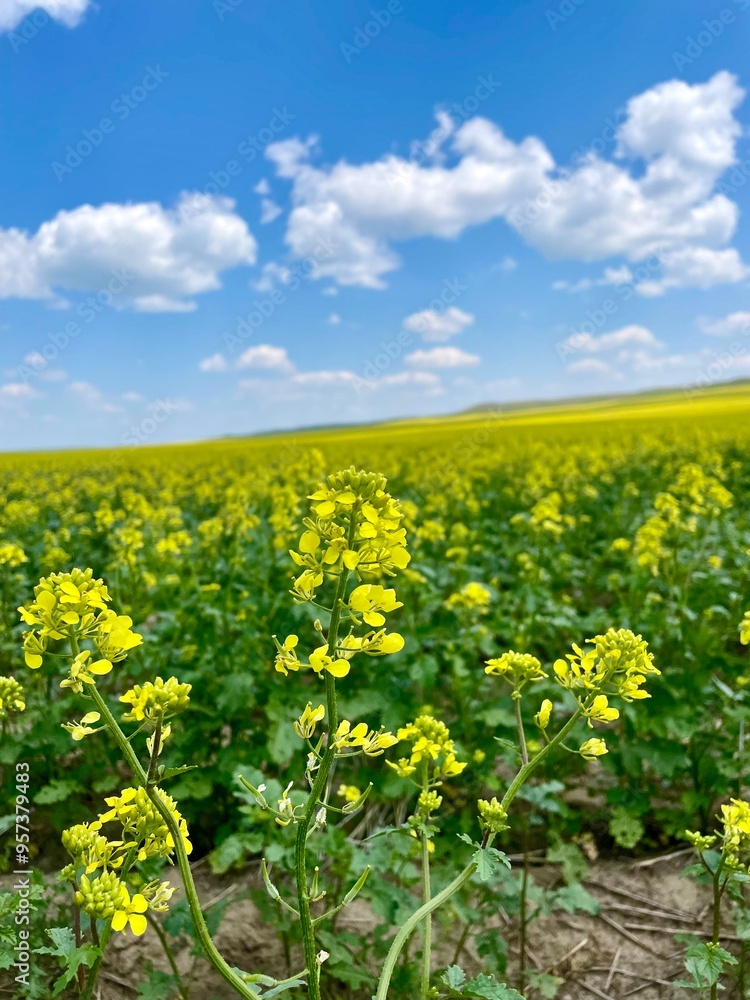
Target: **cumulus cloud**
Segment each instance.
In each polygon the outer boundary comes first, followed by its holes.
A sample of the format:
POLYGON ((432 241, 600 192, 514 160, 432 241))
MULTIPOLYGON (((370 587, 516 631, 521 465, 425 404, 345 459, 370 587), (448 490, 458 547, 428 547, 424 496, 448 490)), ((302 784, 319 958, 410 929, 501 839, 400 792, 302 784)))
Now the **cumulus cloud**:
POLYGON ((104 393, 92 384, 85 381, 74 381, 68 387, 69 391, 88 409, 101 413, 118 414, 123 413, 123 408, 107 399, 104 393))
POLYGON ((19 407, 41 395, 27 383, 22 382, 20 383, 7 383, 0 386, 0 405, 7 407, 19 407))
POLYGON ((92 4, 92 0, 4 0, 0 5, 0 31, 6 32, 15 29, 24 19, 29 14, 36 10, 41 10, 47 13, 49 17, 70 28, 77 26, 86 11, 92 4))
POLYGON ((661 342, 657 340, 649 329, 639 325, 631 324, 614 331, 602 334, 598 336, 586 333, 573 334, 565 343, 567 348, 587 353, 594 353, 610 351, 636 346, 652 348, 658 348, 662 346, 661 342))
POLYGON ((229 367, 227 360, 221 353, 216 353, 201 360, 198 367, 201 372, 210 372, 214 373, 227 371, 229 367))
POLYGON ((466 352, 456 347, 440 347, 429 350, 417 350, 407 355, 404 360, 406 364, 427 368, 451 368, 473 366, 480 362, 480 357, 466 352))
POLYGON ((698 324, 703 333, 713 336, 735 336, 739 335, 746 336, 750 335, 750 311, 736 311, 721 319, 716 319, 708 317, 699 317, 698 324))
POLYGON ((404 319, 403 326, 405 330, 419 334, 425 342, 443 342, 460 333, 475 322, 474 316, 456 307, 452 306, 441 312, 431 309, 426 309, 412 314, 404 319))
POLYGON ((188 311, 196 308, 192 296, 220 288, 222 270, 255 263, 257 245, 244 220, 235 213, 233 200, 186 193, 171 210, 157 203, 109 203, 96 207, 89 205, 63 211, 31 233, 17 229, 0 229, 0 298, 55 299, 58 292, 98 292, 109 289, 118 307, 131 307, 143 312, 188 311))
POLYGON ((201 360, 198 365, 200 371, 206 373, 221 373, 229 371, 233 367, 239 370, 253 369, 279 373, 292 373, 295 369, 285 348, 266 344, 259 344, 247 348, 236 360, 232 365, 222 353, 216 353, 201 360))
POLYGON ((236 363, 237 369, 259 369, 286 372, 293 371, 294 367, 290 360, 286 349, 266 344, 260 344, 248 348, 240 355, 236 363))
POLYGON ((313 267, 313 278, 330 278, 343 285, 383 288, 385 276, 401 264, 393 244, 421 237, 454 239, 468 228, 502 217, 529 244, 551 259, 595 261, 618 257, 633 264, 655 253, 672 255, 662 278, 640 290, 652 296, 673 288, 740 280, 745 266, 727 245, 734 235, 738 216, 737 205, 715 189, 720 176, 735 163, 735 146, 742 129, 733 114, 745 95, 733 75, 721 71, 705 83, 665 82, 629 100, 617 133, 616 158, 607 161, 591 153, 574 169, 559 169, 541 139, 531 136, 513 142, 495 123, 479 116, 442 135, 437 155, 422 164, 389 153, 372 162, 353 164, 342 159, 330 166, 315 166, 316 140, 291 139, 270 145, 265 152, 281 177, 292 181, 292 206, 285 239, 295 257, 309 257, 322 238, 330 239, 334 251, 313 267))
POLYGON ((267 224, 273 222, 278 216, 282 214, 282 208, 275 202, 272 199, 264 197, 261 201, 261 216, 260 220, 261 224, 267 224))

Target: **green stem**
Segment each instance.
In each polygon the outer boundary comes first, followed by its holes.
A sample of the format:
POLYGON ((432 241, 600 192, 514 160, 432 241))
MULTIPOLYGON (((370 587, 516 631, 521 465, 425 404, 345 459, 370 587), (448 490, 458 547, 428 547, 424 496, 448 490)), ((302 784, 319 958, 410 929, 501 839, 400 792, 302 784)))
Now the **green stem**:
MULTIPOLYGON (((295 876, 297 888, 298 904, 306 967, 308 974, 308 995, 311 1000, 321 1000, 315 933, 315 923, 312 918, 308 888, 306 858, 309 829, 324 794, 336 753, 333 743, 334 735, 338 727, 338 712, 334 677, 326 671, 326 683, 328 746, 320 762, 307 803, 298 824, 295 843, 295 876)), ((327 655, 335 658, 343 601, 350 572, 343 566, 337 582, 329 627, 327 655)), ((348 546, 352 547, 356 523, 354 509, 349 517, 348 546)))
MULTIPOLYGON (((713 895, 713 908, 712 943, 716 946, 720 945, 721 927, 721 901, 723 889, 721 885, 721 877, 723 873, 725 856, 725 852, 723 852, 716 866, 712 881, 713 895)), ((710 996, 711 1000, 717 1000, 719 984, 717 980, 711 987, 710 996)))
MULTIPOLYGON (((382 970, 375 1000, 387 1000, 390 982, 400 954, 413 931, 424 919, 446 902, 467 883, 474 874, 477 867, 476 862, 471 861, 461 873, 428 903, 424 904, 405 921, 393 941, 382 970)), ((506 792, 501 804, 506 812, 519 790, 527 779, 549 754, 560 745, 570 732, 583 714, 584 706, 580 706, 560 731, 539 753, 521 768, 506 792)), ((492 834, 486 838, 486 846, 490 846, 494 838, 492 834)))
MULTIPOLYGON (((430 988, 431 970, 431 954, 432 920, 431 913, 424 918, 423 933, 423 944, 421 989, 420 1000, 427 1000, 430 988)), ((431 897, 431 887, 429 849, 429 838, 424 831, 422 837, 422 864, 423 886, 423 905, 429 904, 431 897)))

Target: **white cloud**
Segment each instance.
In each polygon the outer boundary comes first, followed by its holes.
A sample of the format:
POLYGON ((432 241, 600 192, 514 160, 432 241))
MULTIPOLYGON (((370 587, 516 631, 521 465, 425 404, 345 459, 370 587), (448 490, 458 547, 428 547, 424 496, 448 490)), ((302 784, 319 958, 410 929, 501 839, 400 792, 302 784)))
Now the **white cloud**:
POLYGON ((27 383, 22 382, 20 383, 8 383, 0 386, 0 405, 7 407, 19 407, 35 398, 41 395, 27 383))
POLYGON ((221 288, 220 273, 228 268, 255 263, 256 242, 230 199, 184 193, 174 209, 166 209, 157 203, 85 205, 69 211, 62 211, 33 234, 16 229, 0 229, 0 298, 54 299, 57 291, 96 292, 108 303, 145 312, 188 311, 196 308, 191 296, 221 288))
POLYGON ((587 333, 574 334, 564 342, 567 349, 589 353, 612 351, 633 346, 633 345, 651 348, 659 348, 663 346, 654 336, 652 332, 643 326, 631 324, 614 331, 597 336, 587 333))
POLYGON ((285 348, 265 344, 261 344, 250 347, 239 356, 235 367, 239 369, 252 369, 273 370, 283 372, 293 371, 294 367, 289 358, 285 348))
POLYGON ((329 315, 328 319, 328 323, 332 325, 338 325, 341 323, 341 319, 340 315, 334 312, 329 315))
POLYGON ((263 198, 261 202, 261 216, 260 220, 261 224, 267 224, 273 222, 278 216, 282 214, 282 208, 270 198, 263 198))
POLYGON ((271 190, 268 180, 263 178, 254 186, 253 191, 260 195, 269 195, 271 190))
POLYGON ((228 363, 224 356, 220 353, 216 353, 201 360, 198 367, 201 372, 210 372, 214 373, 227 371, 229 367, 228 363))
POLYGON ((122 394, 122 399, 128 402, 140 402, 144 400, 144 397, 139 393, 135 391, 127 391, 122 394))
POLYGON ((68 387, 69 391, 81 401, 87 408, 98 412, 114 414, 118 414, 123 412, 123 408, 117 404, 110 402, 105 396, 103 392, 89 382, 83 381, 74 381, 68 387))
POLYGON ((443 342, 460 333, 474 322, 475 316, 453 306, 441 312, 429 308, 412 314, 403 320, 403 326, 406 330, 420 334, 423 340, 430 342, 443 342))
POLYGON ((253 283, 253 287, 258 291, 265 292, 273 291, 277 284, 288 285, 292 279, 293 273, 290 268, 275 262, 268 262, 261 268, 261 277, 253 283))
POLYGON ((627 284, 633 283, 633 275, 630 269, 625 265, 617 267, 605 268, 603 276, 597 279, 584 278, 572 283, 566 280, 558 280, 552 283, 553 290, 567 291, 573 293, 587 290, 593 287, 627 284))
POLYGON ((508 274, 517 268, 517 262, 512 256, 506 256, 494 267, 508 274))
POLYGON ((293 375, 291 381, 294 385, 315 388, 345 385, 350 386, 356 386, 364 380, 351 371, 343 370, 323 370, 319 371, 303 372, 293 375))
POLYGON ((480 361, 479 356, 468 353, 456 347, 440 347, 429 350, 418 350, 407 355, 404 360, 409 365, 431 368, 451 368, 477 365, 480 361))
POLYGON ((40 380, 48 382, 64 382, 67 378, 67 372, 61 369, 54 369, 49 367, 49 363, 39 351, 32 351, 24 357, 23 362, 24 366, 31 369, 40 380))
POLYGON ((734 336, 741 335, 746 336, 750 335, 750 311, 736 311, 721 319, 713 319, 709 317, 699 317, 698 324, 703 333, 713 336, 734 336))
POLYGON ((498 126, 484 118, 471 118, 452 133, 445 131, 435 157, 423 164, 391 154, 358 165, 341 160, 327 168, 312 165, 315 140, 292 139, 270 145, 266 151, 281 177, 292 180, 292 206, 285 239, 295 257, 310 257, 322 239, 330 240, 334 251, 313 266, 312 278, 331 278, 341 284, 382 289, 385 275, 401 264, 392 244, 425 236, 452 240, 469 227, 503 217, 526 242, 550 258, 589 261, 618 257, 634 264, 657 252, 672 255, 663 276, 641 286, 642 294, 660 294, 670 288, 740 280, 744 266, 726 246, 734 235, 738 216, 737 204, 715 190, 720 176, 735 163, 735 145, 742 129, 733 115, 744 94, 733 75, 721 71, 705 83, 690 84, 673 79, 630 99, 617 135, 616 160, 604 160, 593 154, 573 170, 559 170, 542 140, 531 136, 514 143, 498 126))
POLYGON ((43 10, 52 18, 70 28, 75 27, 81 20, 85 12, 91 4, 91 0, 1 0, 0 5, 0 31, 10 31, 17 27, 28 14, 36 10, 43 10))
POLYGON ((719 284, 737 283, 750 275, 750 268, 743 263, 738 253, 734 248, 716 249, 705 247, 688 247, 663 255, 662 278, 639 282, 636 286, 636 291, 647 297, 659 296, 669 289, 691 287, 706 290, 719 284))

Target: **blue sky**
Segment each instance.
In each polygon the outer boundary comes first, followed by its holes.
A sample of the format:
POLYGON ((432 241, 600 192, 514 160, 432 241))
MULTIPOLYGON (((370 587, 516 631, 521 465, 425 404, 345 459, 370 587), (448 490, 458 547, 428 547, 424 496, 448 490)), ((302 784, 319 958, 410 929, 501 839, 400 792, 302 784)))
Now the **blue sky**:
POLYGON ((702 383, 750 375, 750 189, 749 0, 608 4, 587 0, 508 0, 461 5, 433 0, 282 4, 253 0, 51 0, 0 0, 0 58, 5 156, 0 163, 0 448, 5 449, 156 443, 303 425, 454 411, 476 403, 702 383))

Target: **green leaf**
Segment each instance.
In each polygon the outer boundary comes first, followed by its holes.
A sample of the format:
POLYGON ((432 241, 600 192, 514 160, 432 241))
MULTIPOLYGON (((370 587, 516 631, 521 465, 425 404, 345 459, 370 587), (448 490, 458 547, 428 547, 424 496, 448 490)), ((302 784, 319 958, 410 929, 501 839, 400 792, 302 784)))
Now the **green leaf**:
POLYGON ((457 965, 453 965, 447 969, 442 978, 445 984, 454 989, 459 989, 466 981, 466 975, 462 969, 457 965))
POLYGON ((630 812, 623 806, 618 806, 614 809, 609 825, 609 831, 618 846, 628 849, 632 849, 640 842, 644 835, 646 829, 638 816, 630 812))
POLYGON ((505 865, 509 870, 512 864, 506 854, 491 847, 483 848, 480 847, 474 854, 472 860, 477 864, 477 873, 480 879, 484 882, 488 881, 495 873, 500 865, 505 865))
POLYGON ((55 779, 47 785, 41 788, 35 797, 34 802, 39 805, 50 805, 67 800, 71 796, 82 791, 82 787, 76 782, 68 779, 55 779))
POLYGON ((486 1000, 524 1000, 523 995, 514 989, 504 984, 499 984, 495 982, 494 977, 490 977, 480 974, 477 978, 469 981, 466 985, 464 992, 467 995, 477 997, 486 998, 486 1000))
POLYGON ((564 978, 535 970, 527 970, 526 975, 529 983, 541 996, 545 1000, 554 1000, 560 988, 565 982, 564 978))
POLYGON ((159 780, 166 780, 172 777, 189 771, 196 770, 198 766, 196 765, 181 765, 183 766, 176 767, 164 768, 163 766, 159 768, 159 780))
POLYGON ((166 1000, 166 998, 171 997, 176 990, 178 984, 175 976, 156 969, 152 969, 147 979, 138 985, 137 1000, 166 1000))
POLYGON ((572 844, 567 844, 559 841, 547 851, 547 859, 552 862, 557 862, 561 864, 561 872, 565 881, 569 885, 582 881, 588 873, 588 865, 580 849, 572 844))
POLYGON ((594 915, 600 912, 600 904, 579 882, 564 887, 555 893, 554 900, 556 906, 569 913, 581 911, 594 915))

